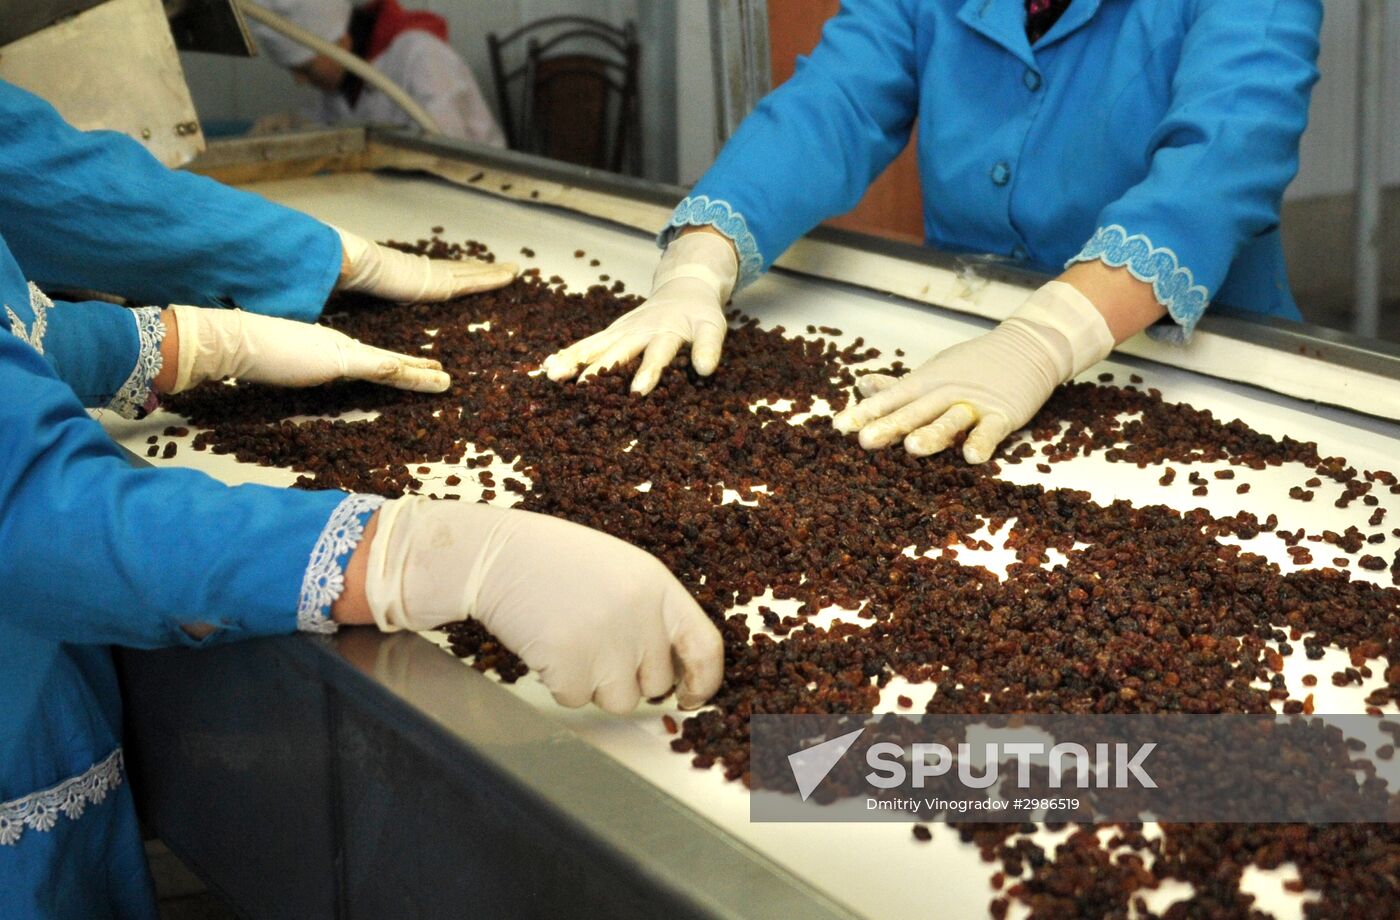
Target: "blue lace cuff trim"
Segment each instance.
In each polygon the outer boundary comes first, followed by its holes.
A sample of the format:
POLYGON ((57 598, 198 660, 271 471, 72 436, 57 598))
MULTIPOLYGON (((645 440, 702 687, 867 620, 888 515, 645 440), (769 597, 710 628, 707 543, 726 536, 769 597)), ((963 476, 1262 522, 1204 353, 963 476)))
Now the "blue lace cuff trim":
POLYGON ((0 846, 15 846, 26 831, 47 832, 54 829, 61 816, 73 821, 80 818, 88 806, 101 804, 112 790, 121 784, 123 775, 123 750, 119 747, 104 759, 94 764, 84 772, 48 789, 42 790, 14 800, 0 802, 0 846))
POLYGON ((1176 329, 1166 328, 1153 338, 1179 342, 1187 341, 1210 301, 1210 295, 1205 287, 1197 284, 1190 269, 1181 265, 1175 252, 1171 249, 1154 247, 1148 238, 1140 234, 1130 236, 1122 225, 1112 225, 1099 229, 1079 254, 1066 263, 1066 267, 1077 262, 1100 260, 1114 268, 1126 267, 1136 279, 1152 285, 1155 297, 1178 325, 1176 329))
POLYGON ((386 501, 382 496, 350 494, 336 506, 312 550, 302 584, 297 612, 297 626, 300 631, 320 633, 335 632, 336 624, 330 617, 330 607, 344 591, 344 569, 349 556, 363 539, 365 526, 371 515, 386 501))
POLYGON ((710 226, 729 238, 738 251, 739 273, 736 290, 741 289, 758 278, 763 269, 763 257, 743 215, 725 201, 699 195, 686 197, 677 207, 667 226, 658 236, 658 245, 664 248, 680 228, 691 226, 710 226))
POLYGON ((154 380, 164 366, 160 348, 166 332, 159 307, 143 307, 132 310, 138 333, 138 354, 133 370, 106 407, 124 418, 133 419, 144 415, 151 398, 154 380))

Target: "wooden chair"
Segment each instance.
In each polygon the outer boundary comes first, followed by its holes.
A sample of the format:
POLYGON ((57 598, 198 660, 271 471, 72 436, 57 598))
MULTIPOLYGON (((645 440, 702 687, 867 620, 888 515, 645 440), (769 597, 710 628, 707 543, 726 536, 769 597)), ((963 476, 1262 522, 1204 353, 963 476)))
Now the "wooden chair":
POLYGON ((638 175, 641 166, 638 79, 640 49, 632 21, 619 28, 592 18, 577 16, 555 16, 539 20, 502 36, 492 33, 487 36, 494 81, 503 127, 510 148, 590 167, 638 175), (518 61, 512 68, 506 58, 515 56, 518 61))

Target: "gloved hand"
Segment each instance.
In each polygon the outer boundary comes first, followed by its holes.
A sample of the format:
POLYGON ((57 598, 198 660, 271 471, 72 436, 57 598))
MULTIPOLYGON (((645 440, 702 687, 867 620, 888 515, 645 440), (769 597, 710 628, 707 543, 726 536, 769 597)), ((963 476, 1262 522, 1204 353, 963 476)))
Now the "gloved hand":
POLYGON ((437 360, 404 355, 370 346, 328 327, 232 310, 175 305, 169 308, 175 319, 174 333, 178 340, 178 368, 171 392, 179 393, 206 381, 235 377, 243 381, 290 387, 308 387, 344 378, 364 380, 414 392, 437 393, 447 390, 451 380, 437 360))
POLYGON ((583 377, 626 363, 644 352, 643 360, 633 379, 632 392, 644 395, 650 393, 683 344, 691 342, 691 364, 702 377, 713 373, 719 361, 727 326, 723 308, 737 281, 738 265, 736 253, 727 239, 715 233, 697 232, 677 236, 668 246, 654 276, 652 293, 646 302, 615 320, 608 328, 547 357, 543 367, 547 375, 556 382, 571 379, 584 365, 583 377))
POLYGON ((627 713, 644 697, 661 696, 676 686, 679 705, 694 709, 714 694, 723 677, 723 646, 720 634, 689 594, 655 557, 618 539, 564 520, 523 511, 409 496, 387 503, 380 509, 368 559, 364 590, 373 619, 383 631, 429 629, 470 616, 537 671, 560 705, 579 708, 590 700, 609 712, 627 713))
POLYGON ((468 294, 492 290, 505 286, 515 279, 520 269, 515 263, 489 263, 478 260, 431 259, 426 256, 409 254, 370 241, 344 230, 335 228, 340 237, 349 269, 338 286, 340 290, 364 293, 400 303, 437 302, 468 294))
POLYGON ((858 432, 862 448, 880 449, 902 438, 908 453, 925 457, 946 449, 962 431, 972 429, 963 445, 963 459, 972 464, 986 462, 1006 436, 1027 424, 1057 386, 1107 357, 1115 343, 1106 321, 1090 301, 1072 285, 1054 280, 1036 291, 1018 311, 989 333, 946 349, 902 378, 868 373, 857 382, 864 400, 838 413, 833 422, 842 433, 858 432))

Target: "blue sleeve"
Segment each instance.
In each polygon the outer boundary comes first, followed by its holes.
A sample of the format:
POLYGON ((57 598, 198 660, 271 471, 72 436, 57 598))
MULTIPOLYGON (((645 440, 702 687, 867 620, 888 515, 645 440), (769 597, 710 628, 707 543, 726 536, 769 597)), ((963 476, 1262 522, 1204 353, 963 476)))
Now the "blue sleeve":
POLYGON ((45 330, 41 341, 42 353, 59 379, 66 383, 85 407, 111 409, 128 418, 138 417, 150 398, 154 379, 161 370, 161 345, 166 331, 158 307, 126 308, 103 302, 51 303, 41 299, 34 312, 43 314, 45 330))
POLYGON ((99 290, 154 304, 183 303, 210 306, 237 306, 251 311, 309 321, 317 318, 339 275, 342 252, 336 231, 309 216, 200 176, 167 169, 134 140, 114 132, 81 132, 68 125, 50 105, 33 95, 0 80, 0 231, 28 277, 44 286, 99 290))
POLYGON ((363 535, 363 524, 382 499, 334 492, 306 492, 255 486, 229 487, 193 470, 134 468, 28 343, 0 329, 0 434, 0 584, 4 585, 0 619, 53 641, 149 647, 196 643, 181 625, 204 622, 218 628, 206 642, 305 630, 328 631, 327 611, 343 586, 343 565, 363 535))
POLYGON ((1152 284, 1155 295, 1178 326, 1177 339, 1188 337, 1241 250, 1251 239, 1278 228, 1283 193, 1298 171, 1300 138, 1306 126, 1311 90, 1316 81, 1322 11, 1321 0, 1198 0, 1173 80, 1171 104, 1153 139, 1147 178, 1103 209, 1095 235, 1071 262, 1100 260, 1114 267, 1127 267, 1139 280, 1152 284))
POLYGON ((663 245, 679 227, 709 225, 731 238, 739 252, 740 286, 751 282, 800 237, 823 220, 852 209, 869 186, 906 146, 918 108, 915 20, 908 0, 844 0, 839 13, 825 26, 821 42, 808 59, 800 59, 794 76, 762 101, 727 142, 717 160, 677 209, 661 238, 663 245))

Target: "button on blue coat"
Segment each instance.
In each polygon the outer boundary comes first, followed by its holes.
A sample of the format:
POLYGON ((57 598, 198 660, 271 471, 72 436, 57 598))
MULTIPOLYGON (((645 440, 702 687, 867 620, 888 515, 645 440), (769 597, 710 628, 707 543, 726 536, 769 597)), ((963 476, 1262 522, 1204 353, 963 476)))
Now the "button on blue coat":
POLYGON ((868 185, 903 149, 916 125, 926 238, 932 247, 1024 257, 1032 266, 1054 273, 1075 260, 1101 260, 1149 283, 1185 338, 1210 302, 1297 319, 1278 230, 1282 194, 1298 170, 1298 146, 1315 80, 1322 10, 1321 0, 1074 0, 1053 29, 1032 47, 1026 38, 1024 0, 845 0, 813 54, 746 119, 673 218, 662 240, 683 225, 712 225, 735 241, 741 256, 741 284, 752 280, 798 238, 821 221, 855 207, 868 185))

